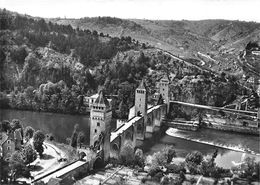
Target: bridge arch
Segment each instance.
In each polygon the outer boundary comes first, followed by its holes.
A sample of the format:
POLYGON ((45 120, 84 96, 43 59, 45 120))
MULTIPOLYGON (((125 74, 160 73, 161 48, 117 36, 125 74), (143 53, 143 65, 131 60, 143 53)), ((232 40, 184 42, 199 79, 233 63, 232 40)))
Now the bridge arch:
POLYGON ((93 165, 93 169, 96 170, 102 168, 104 164, 102 159, 100 158, 102 157, 97 157, 94 162, 93 165))
POLYGON ((131 140, 132 142, 133 138, 133 131, 126 131, 125 140, 131 140))
MULTIPOLYGON (((150 126, 152 125, 152 119, 149 115, 147 122, 147 125, 150 126)), ((151 113, 151 115, 152 115, 152 114, 151 113)))
POLYGON ((115 152, 119 152, 119 147, 117 143, 113 143, 112 146, 112 150, 115 152))
POLYGON ((138 122, 137 125, 137 133, 140 133, 138 134, 143 133, 144 127, 143 122, 138 122))

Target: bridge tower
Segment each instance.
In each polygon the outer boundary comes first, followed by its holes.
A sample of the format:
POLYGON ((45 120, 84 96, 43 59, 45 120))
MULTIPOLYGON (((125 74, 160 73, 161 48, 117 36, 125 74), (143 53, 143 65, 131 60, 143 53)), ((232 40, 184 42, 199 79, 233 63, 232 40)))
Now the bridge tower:
POLYGON ((145 132, 147 121, 147 91, 146 86, 144 80, 142 80, 140 84, 136 90, 135 93, 135 116, 141 116, 143 117, 143 121, 142 125, 137 125, 137 132, 142 134, 139 134, 139 136, 136 136, 140 139, 144 139, 145 132), (142 137, 139 137, 140 136, 142 137))
POLYGON ((91 120, 90 127, 90 146, 94 146, 95 149, 104 151, 103 152, 104 158, 105 163, 109 158, 110 156, 110 134, 111 136, 110 129, 110 124, 112 116, 112 111, 108 101, 105 96, 104 97, 103 91, 100 91, 98 97, 93 104, 91 108, 90 116, 91 120))
POLYGON ((169 100, 170 102, 169 98, 170 100, 169 93, 169 80, 167 76, 168 75, 164 75, 163 79, 162 77, 159 83, 159 91, 163 99, 165 104, 167 104, 167 114, 169 110, 169 100))

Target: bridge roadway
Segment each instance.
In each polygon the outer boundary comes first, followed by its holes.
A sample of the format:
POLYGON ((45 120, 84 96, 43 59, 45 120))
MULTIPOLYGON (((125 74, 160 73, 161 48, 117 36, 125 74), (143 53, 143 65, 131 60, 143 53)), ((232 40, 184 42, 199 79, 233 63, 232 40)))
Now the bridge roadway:
MULTIPOLYGON (((134 116, 136 117, 133 117, 130 119, 124 124, 120 127, 115 130, 115 131, 111 133, 110 142, 111 143, 121 134, 132 126, 135 122, 139 121, 142 117, 138 116, 134 116)), ((157 109, 160 108, 160 105, 155 105, 157 106, 154 106, 148 109, 147 111, 147 115, 157 109)))
POLYGON ((121 134, 126 130, 131 127, 134 123, 141 119, 143 117, 137 116, 135 117, 134 117, 127 122, 123 125, 117 129, 116 128, 115 132, 112 132, 110 138, 110 143, 111 143, 121 134))

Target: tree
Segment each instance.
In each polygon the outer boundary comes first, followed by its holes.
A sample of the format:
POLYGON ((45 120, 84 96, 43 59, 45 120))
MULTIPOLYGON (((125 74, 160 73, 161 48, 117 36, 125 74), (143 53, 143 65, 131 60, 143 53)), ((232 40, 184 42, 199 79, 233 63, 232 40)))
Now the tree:
POLYGON ((135 162, 138 166, 143 167, 144 167, 144 155, 142 150, 138 148, 135 152, 134 158, 135 156, 135 162))
POLYGON ((120 162, 125 165, 129 165, 133 164, 134 160, 134 150, 133 146, 129 143, 126 143, 126 144, 122 146, 122 149, 119 155, 120 162))
POLYGON ((43 157, 44 147, 43 149, 43 144, 41 143, 34 142, 33 144, 35 149, 38 153, 41 159, 43 157))
POLYGON ((155 167, 161 166, 165 166, 169 163, 171 162, 173 157, 176 157, 176 155, 175 151, 172 146, 167 146, 161 151, 157 152, 153 154, 152 159, 152 165, 155 167))
POLYGON ((78 131, 78 129, 79 125, 77 123, 74 127, 74 129, 71 137, 70 144, 72 147, 76 148, 77 146, 78 131))
POLYGON ((31 144, 27 144, 24 148, 23 151, 23 155, 25 158, 25 164, 29 164, 33 162, 35 159, 36 161, 37 155, 37 154, 35 150, 33 148, 31 144))
POLYGON ((248 182, 255 180, 259 181, 260 166, 260 162, 256 162, 256 159, 253 157, 248 157, 243 161, 245 162, 238 167, 239 168, 235 168, 232 170, 238 171, 240 173, 240 177, 245 178, 247 178, 248 182))
MULTIPOLYGON (((7 93, 1 92, 0 93, 0 108, 8 108, 9 106, 9 100, 6 94, 7 93)), ((1 87, 1 83, 0 81, 0 85, 1 87)))
POLYGON ((34 134, 33 138, 34 142, 43 143, 45 139, 45 136, 43 132, 39 130, 37 130, 34 134))
POLYGON ((81 145, 80 146, 80 149, 83 142, 84 143, 86 138, 84 132, 80 131, 82 132, 79 132, 77 140, 77 144, 81 145))
MULTIPOLYGON (((22 153, 19 151, 15 151, 12 155, 10 159, 10 164, 12 180, 15 181, 18 176, 28 176, 28 170, 24 162, 22 153)), ((30 174, 29 175, 30 177, 30 174)))
POLYGON ((127 119, 128 117, 128 113, 129 109, 128 111, 128 105, 122 100, 120 104, 119 105, 119 118, 122 119, 127 119))
POLYGON ((36 151, 39 153, 39 154, 41 158, 44 150, 43 145, 44 139, 45 141, 45 136, 42 131, 39 130, 35 132, 33 138, 33 145, 36 151))
POLYGON ((34 91, 33 93, 34 89, 32 86, 28 86, 25 90, 25 97, 27 102, 29 103, 30 107, 31 108, 32 108, 32 104, 34 97, 34 91))
POLYGON ((20 120, 16 119, 13 119, 11 125, 13 130, 15 131, 17 129, 21 129, 22 143, 23 145, 23 136, 24 136, 23 132, 23 128, 21 123, 20 120))
POLYGON ((0 173, 0 182, 1 182, 3 181, 6 185, 8 181, 9 171, 9 163, 6 161, 1 157, 0 158, 0 164, 1 168, 0 173))
POLYGON ((165 147, 163 151, 164 151, 164 152, 167 156, 167 163, 170 163, 175 156, 176 158, 176 153, 172 146, 169 146, 165 147))
POLYGON ((9 132, 10 131, 12 127, 11 128, 11 123, 7 120, 3 120, 1 123, 0 127, 0 131, 3 132, 9 132))
POLYGON ((19 64, 23 64, 25 59, 27 55, 27 51, 26 51, 25 47, 18 47, 20 48, 16 49, 10 53, 11 59, 19 64))
POLYGON ((28 140, 32 138, 34 133, 34 129, 30 126, 27 126, 25 129, 25 136, 28 140))
POLYGON ((21 121, 17 119, 13 119, 11 125, 14 131, 15 130, 21 128, 22 128, 22 126, 20 122, 21 121))
POLYGON ((152 155, 152 168, 155 168, 159 166, 163 166, 167 164, 167 155, 166 155, 161 151, 157 152, 152 155))
POLYGON ((196 151, 188 154, 187 155, 185 159, 186 162, 191 162, 197 165, 201 164, 202 160, 203 160, 203 156, 201 152, 196 151))

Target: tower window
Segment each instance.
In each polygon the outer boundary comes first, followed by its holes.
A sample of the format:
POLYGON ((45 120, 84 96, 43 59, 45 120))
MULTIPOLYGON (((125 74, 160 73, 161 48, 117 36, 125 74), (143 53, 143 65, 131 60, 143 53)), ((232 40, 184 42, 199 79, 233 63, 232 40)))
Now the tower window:
POLYGON ((94 132, 97 133, 97 129, 95 129, 94 132))
POLYGON ((97 124, 98 128, 100 125, 100 123, 98 121, 97 124))
POLYGON ((8 145, 7 150, 11 150, 11 146, 10 148, 8 145))

